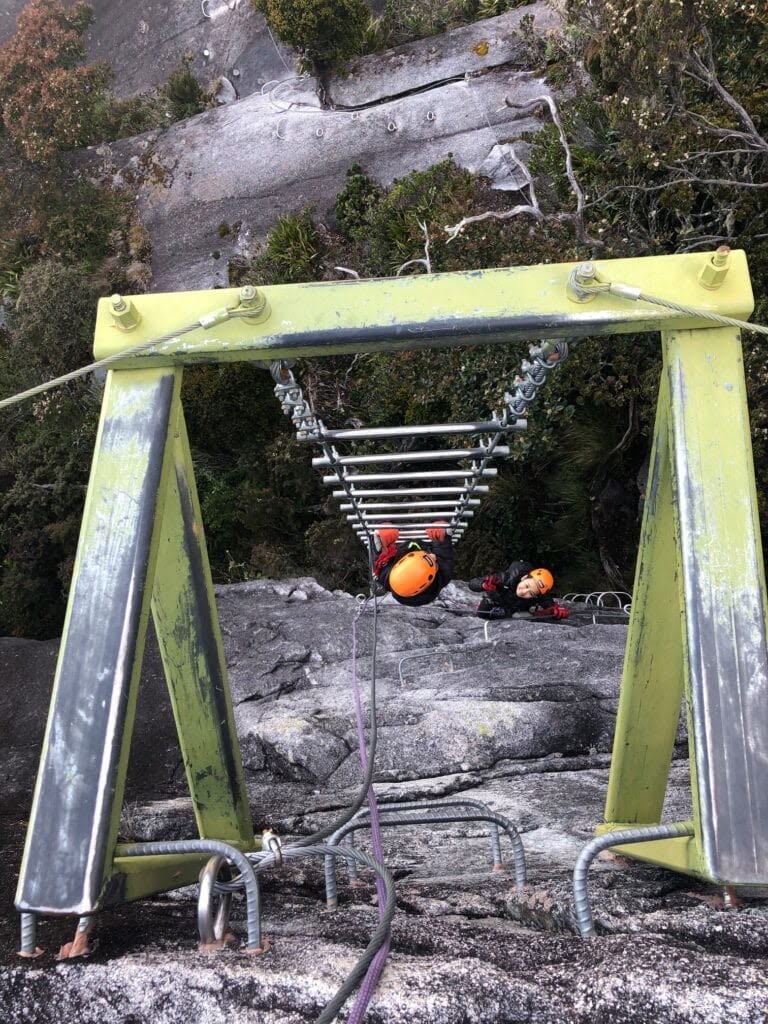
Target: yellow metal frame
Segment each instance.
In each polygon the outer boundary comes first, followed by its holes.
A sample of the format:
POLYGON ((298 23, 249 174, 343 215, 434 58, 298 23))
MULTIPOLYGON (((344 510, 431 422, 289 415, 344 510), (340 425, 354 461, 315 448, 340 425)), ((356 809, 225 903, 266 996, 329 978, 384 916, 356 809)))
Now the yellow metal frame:
MULTIPOLYGON (((664 309, 603 293, 581 305, 567 287, 574 263, 392 279, 269 287, 256 297, 235 289, 116 298, 99 302, 94 349, 97 358, 113 356, 198 320, 195 331, 116 362, 108 378, 56 679, 17 897, 23 912, 80 913, 192 881, 200 865, 200 857, 124 858, 116 841, 144 639, 150 606, 158 635, 200 834, 251 850, 255 847, 180 397, 182 366, 189 363, 272 359, 661 330, 665 362, 606 812, 607 829, 660 821, 681 698, 688 707, 695 836, 624 849, 643 859, 724 881, 768 881, 768 794, 761 752, 768 750, 765 665, 765 586, 759 542, 745 394, 737 332, 698 318, 671 317, 664 309)), ((600 262, 602 276, 712 312, 746 319, 754 307, 745 255, 735 251, 713 277, 711 253, 600 262)))

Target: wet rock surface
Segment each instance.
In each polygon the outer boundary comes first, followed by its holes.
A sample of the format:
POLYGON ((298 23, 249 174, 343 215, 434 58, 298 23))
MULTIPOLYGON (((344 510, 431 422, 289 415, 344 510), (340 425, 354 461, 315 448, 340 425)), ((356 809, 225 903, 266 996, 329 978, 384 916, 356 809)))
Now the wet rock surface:
MULTIPOLYGON (((501 834, 504 872, 493 872, 488 824, 476 821, 384 828, 385 856, 396 880, 398 903, 389 962, 365 1020, 400 1024, 660 1022, 757 1022, 765 1015, 768 912, 765 900, 751 897, 740 910, 724 911, 719 890, 681 875, 613 857, 595 860, 588 880, 599 938, 585 942, 574 933, 570 880, 574 862, 602 815, 626 628, 574 617, 565 624, 513 620, 484 626, 465 612, 472 601, 461 583, 443 593, 446 600, 423 609, 407 610, 386 599, 379 606, 377 676, 379 735, 377 791, 384 806, 416 800, 479 800, 516 824, 526 849, 528 884, 515 888, 510 840, 501 834)), ((74 930, 74 920, 42 919, 37 940, 47 952, 35 962, 17 960, 17 920, 11 906, 32 776, 17 753, 39 744, 56 646, 6 639, 0 643, 5 693, 28 692, 35 699, 0 704, 6 795, 4 806, 0 1005, 4 1022, 131 1024, 193 1020, 297 1024, 315 1019, 361 953, 377 921, 371 875, 352 886, 345 869, 337 868, 339 910, 327 913, 322 863, 315 859, 294 862, 262 879, 262 924, 272 948, 257 958, 243 952, 244 904, 236 897, 232 919, 239 944, 214 956, 197 951, 194 890, 187 889, 101 914, 91 957, 57 964, 52 955, 74 930)), ((217 593, 255 827, 273 827, 283 836, 303 834, 338 818, 355 794, 361 778, 355 747, 351 692, 351 628, 359 606, 353 597, 303 579, 219 587, 217 593)), ((195 824, 168 728, 162 724, 163 685, 156 654, 148 650, 122 835, 137 840, 192 837, 195 824)), ((665 820, 684 820, 690 813, 688 770, 681 745, 671 771, 665 820)), ((366 705, 372 654, 372 616, 367 611, 358 624, 358 678, 366 705)), ((358 831, 355 843, 365 850, 368 833, 358 831)))

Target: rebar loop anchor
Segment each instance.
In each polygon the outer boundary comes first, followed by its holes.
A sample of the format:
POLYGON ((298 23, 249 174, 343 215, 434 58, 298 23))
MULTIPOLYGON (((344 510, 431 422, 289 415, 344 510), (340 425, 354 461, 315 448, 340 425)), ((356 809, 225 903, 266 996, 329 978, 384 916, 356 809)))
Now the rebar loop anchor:
POLYGON ((246 952, 256 954, 264 952, 269 946, 262 942, 260 915, 260 895, 259 884, 253 866, 243 852, 227 843, 212 839, 143 843, 121 847, 121 856, 134 857, 164 855, 195 854, 207 854, 221 857, 232 864, 240 874, 240 882, 245 891, 246 901, 246 919, 247 939, 246 952))
POLYGON ((439 652, 431 651, 407 655, 400 659, 398 663, 398 675, 401 687, 405 687, 407 678, 403 673, 403 665, 409 662, 426 659, 440 658, 449 665, 447 671, 453 673, 455 668, 452 656, 450 652, 439 652))
POLYGON ((223 948, 232 937, 228 933, 231 904, 231 893, 217 891, 216 884, 220 873, 224 875, 223 880, 227 882, 231 879, 231 871, 225 858, 219 854, 210 859, 200 873, 200 882, 198 898, 197 918, 200 941, 200 948, 204 950, 217 950, 223 948), (214 900, 219 900, 214 912, 214 900))
POLYGON ((592 861, 601 851, 612 847, 694 835, 693 823, 679 823, 671 825, 657 825, 618 830, 606 833, 594 839, 583 848, 574 868, 573 881, 574 919, 582 938, 595 938, 595 931, 587 885, 587 876, 589 867, 592 861))
MULTIPOLYGON (((446 802, 428 801, 379 806, 380 827, 391 827, 418 824, 481 821, 489 823, 493 871, 503 871, 499 831, 499 827, 507 834, 512 844, 516 887, 521 888, 526 884, 526 869, 524 848, 519 833, 512 822, 504 816, 493 811, 481 802, 467 799, 446 802), (468 808, 470 811, 451 813, 451 808, 468 808), (424 810, 427 814, 415 815, 410 812, 424 810), (405 811, 406 817, 394 817, 405 811)), ((328 840, 328 847, 337 847, 342 843, 353 851, 352 832, 370 827, 370 811, 362 810, 352 819, 336 831, 328 840)), ((335 910, 339 906, 334 857, 326 856, 325 863, 326 904, 327 910, 335 910)), ((351 858, 348 862, 350 882, 355 883, 358 878, 357 864, 351 858)))

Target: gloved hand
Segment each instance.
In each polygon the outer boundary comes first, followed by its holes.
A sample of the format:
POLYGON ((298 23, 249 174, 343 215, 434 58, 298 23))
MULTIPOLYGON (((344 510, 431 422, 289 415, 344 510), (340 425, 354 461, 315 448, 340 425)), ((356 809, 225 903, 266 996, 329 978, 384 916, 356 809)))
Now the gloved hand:
POLYGON ((446 531, 444 527, 437 526, 433 527, 428 527, 426 530, 426 535, 429 540, 436 541, 441 541, 445 539, 446 531))
POLYGON ((531 613, 535 617, 546 617, 558 619, 567 619, 570 615, 570 610, 560 604, 555 603, 551 606, 546 608, 538 608, 531 613))
POLYGON ((503 584, 503 576, 500 574, 492 574, 485 577, 482 582, 482 589, 488 592, 494 592, 501 588, 503 584))
POLYGON ((399 529, 395 527, 385 527, 377 531, 380 540, 382 545, 382 551, 392 545, 397 544, 399 537, 399 529))

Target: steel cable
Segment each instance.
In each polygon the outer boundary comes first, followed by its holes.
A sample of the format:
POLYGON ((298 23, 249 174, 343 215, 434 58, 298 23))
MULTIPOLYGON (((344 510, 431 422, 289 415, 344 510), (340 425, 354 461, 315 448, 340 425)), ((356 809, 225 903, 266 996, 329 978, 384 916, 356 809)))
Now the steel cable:
MULTIPOLYGON (((684 315, 708 320, 717 323, 768 336, 768 327, 753 323, 688 306, 654 296, 639 291, 637 299, 666 308, 684 315)), ((613 284, 610 289, 611 294, 618 294, 629 299, 633 297, 616 290, 613 284)))
MULTIPOLYGON (((373 630, 371 676, 369 691, 369 699, 371 719, 368 758, 368 763, 363 782, 353 803, 338 820, 308 836, 291 843, 292 847, 306 847, 330 836, 354 817, 367 799, 373 780, 378 735, 376 705, 377 642, 378 638, 378 604, 375 594, 375 584, 373 574, 373 549, 369 544, 369 566, 370 582, 373 606, 373 630)), ((358 613, 359 617, 366 605, 358 613)))
POLYGON ((31 388, 0 400, 0 409, 6 408, 85 376, 99 369, 104 369, 118 362, 141 354, 156 346, 163 345, 195 330, 208 328, 232 318, 254 316, 254 310, 227 308, 204 315, 194 322, 183 326, 131 347, 117 352, 53 379, 44 382, 31 388))
MULTIPOLYGON (((281 848, 280 861, 293 860, 311 856, 328 857, 340 857, 357 862, 373 870, 383 884, 385 898, 380 911, 380 919, 364 951, 335 995, 324 1008, 315 1024, 330 1024, 346 1000, 366 974, 370 965, 387 940, 396 909, 396 895, 393 877, 384 864, 363 851, 352 848, 331 847, 321 844, 309 846, 286 845, 281 848)), ((278 866, 278 860, 274 853, 259 852, 246 855, 257 875, 278 866)), ((239 891, 243 886, 244 880, 241 876, 226 883, 215 883, 215 892, 225 893, 239 891)))

